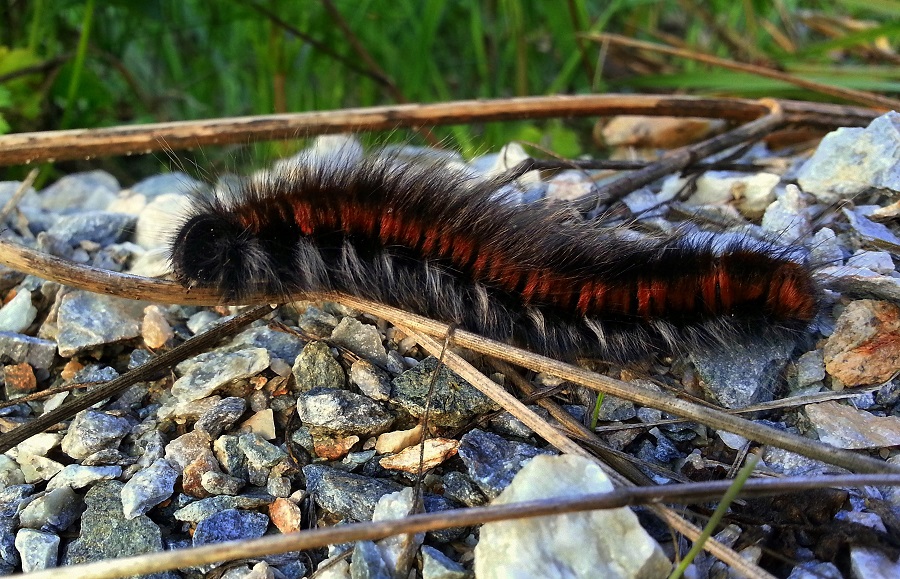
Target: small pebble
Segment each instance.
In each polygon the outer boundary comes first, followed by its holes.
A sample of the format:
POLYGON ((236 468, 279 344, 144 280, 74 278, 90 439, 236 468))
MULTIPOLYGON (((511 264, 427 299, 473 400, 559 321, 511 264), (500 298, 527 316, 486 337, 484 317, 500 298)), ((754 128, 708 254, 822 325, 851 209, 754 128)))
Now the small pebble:
POLYGON ((26 528, 22 528, 16 533, 15 545, 21 556, 22 572, 29 573, 57 566, 60 537, 53 533, 26 528))
POLYGON ((149 466, 137 472, 124 486, 121 491, 121 500, 125 518, 130 520, 145 513, 172 495, 175 482, 180 473, 166 459, 158 459, 149 466))

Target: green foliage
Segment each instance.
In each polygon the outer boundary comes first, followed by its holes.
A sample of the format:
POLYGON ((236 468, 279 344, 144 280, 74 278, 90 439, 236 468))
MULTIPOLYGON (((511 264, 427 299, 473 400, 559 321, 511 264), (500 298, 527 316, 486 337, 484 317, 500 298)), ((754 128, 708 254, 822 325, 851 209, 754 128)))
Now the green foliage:
MULTIPOLYGON (((695 50, 746 62, 761 62, 836 85, 879 91, 898 92, 896 67, 866 60, 856 49, 879 41, 895 47, 900 36, 899 0, 844 0, 840 2, 743 0, 633 0, 544 2, 537 0, 331 0, 280 1, 128 0, 34 0, 7 4, 0 17, 11 25, 0 29, 0 132, 56 129, 354 107, 396 103, 622 90, 708 92, 741 96, 790 96, 808 98, 812 94, 782 83, 717 69, 693 61, 644 53, 638 67, 632 48, 608 51, 580 35, 608 31, 651 40, 677 38, 695 50), (804 10, 827 16, 869 18, 873 25, 830 38, 794 20, 804 10)), ((471 154, 517 139, 549 147, 569 157, 583 152, 589 141, 586 123, 521 122, 436 128, 438 139, 471 154)), ((285 145, 271 144, 253 147, 264 155, 283 154, 285 145)), ((407 140, 406 133, 377 138, 407 140)))

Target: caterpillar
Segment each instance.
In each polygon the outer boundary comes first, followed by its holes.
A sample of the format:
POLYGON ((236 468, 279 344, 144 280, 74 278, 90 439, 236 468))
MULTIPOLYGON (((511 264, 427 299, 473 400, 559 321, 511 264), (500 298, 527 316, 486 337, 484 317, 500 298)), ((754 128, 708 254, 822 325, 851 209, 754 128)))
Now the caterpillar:
POLYGON ((169 254, 174 275, 185 287, 215 287, 225 298, 238 301, 257 291, 287 296, 301 292, 338 291, 379 301, 558 358, 593 357, 621 363, 651 354, 670 353, 735 342, 746 335, 801 337, 818 312, 819 293, 802 249, 737 235, 694 232, 644 238, 586 223, 565 222, 551 206, 540 204, 518 206, 508 202, 509 179, 480 180, 463 170, 381 156, 339 157, 295 165, 243 183, 232 194, 199 197, 173 238, 169 254))

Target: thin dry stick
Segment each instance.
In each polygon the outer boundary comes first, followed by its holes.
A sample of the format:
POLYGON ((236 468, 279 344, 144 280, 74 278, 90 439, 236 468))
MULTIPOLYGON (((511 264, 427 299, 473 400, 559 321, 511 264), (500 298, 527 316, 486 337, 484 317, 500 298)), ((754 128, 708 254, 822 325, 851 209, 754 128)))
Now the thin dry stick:
POLYGON ((865 91, 843 88, 805 79, 786 73, 766 67, 744 63, 691 51, 639 40, 616 34, 602 33, 584 35, 588 39, 599 42, 610 42, 621 45, 634 47, 672 55, 722 67, 782 81, 816 92, 843 99, 863 105, 879 108, 886 110, 900 109, 900 100, 865 91))
MULTIPOLYGON (((505 505, 450 510, 432 514, 419 514, 396 520, 360 523, 263 537, 258 539, 226 542, 201 547, 168 551, 107 561, 56 568, 18 576, 22 579, 58 579, 62 570, 66 577, 112 579, 244 558, 257 559, 267 555, 320 548, 328 545, 365 540, 376 540, 393 535, 476 525, 490 522, 644 504, 676 502, 707 502, 720 496, 731 485, 730 480, 659 487, 640 487, 615 490, 609 493, 560 498, 505 505)), ((748 481, 742 490, 742 496, 764 496, 827 487, 836 488, 900 484, 900 477, 893 475, 845 475, 814 479, 799 477, 748 481)))
MULTIPOLYGON (((458 329, 453 335, 456 344, 538 372, 546 372, 595 390, 680 416, 763 443, 768 444, 856 472, 900 472, 899 466, 831 446, 733 416, 721 411, 665 396, 642 386, 626 383, 458 329)), ((214 290, 198 288, 189 291, 176 283, 117 273, 81 265, 55 258, 5 240, 0 240, 0 263, 21 271, 73 287, 127 298, 178 304, 213 305, 223 302, 214 290)), ((307 298, 331 299, 432 336, 444 336, 450 330, 446 324, 365 299, 343 294, 324 294, 307 298)), ((279 302, 279 297, 261 295, 244 300, 249 304, 279 302)))
MULTIPOLYGON (((595 462, 610 478, 618 486, 631 486, 631 482, 599 459, 591 454, 551 425, 507 391, 484 375, 454 352, 445 352, 445 362, 447 366, 501 406, 560 451, 583 457, 595 462)), ((730 548, 716 541, 708 539, 704 546, 708 551, 746 577, 757 578, 770 577, 764 570, 744 559, 730 548)), ((658 506, 653 510, 672 527, 692 540, 697 540, 703 531, 668 508, 658 506)), ((402 331, 411 336, 427 351, 436 356, 441 350, 440 344, 432 338, 399 326, 402 331)))
POLYGON ((784 125, 785 120, 784 113, 778 102, 768 99, 763 99, 763 103, 769 107, 770 114, 727 132, 697 143, 669 151, 658 161, 645 167, 626 174, 611 182, 595 189, 591 192, 572 202, 578 209, 584 211, 590 210, 598 204, 616 200, 641 187, 689 166, 699 160, 734 146, 759 139, 784 125))
MULTIPOLYGON (((116 155, 146 154, 161 150, 177 150, 224 144, 245 144, 262 140, 287 139, 333 133, 392 130, 402 127, 434 126, 478 122, 567 117, 606 116, 623 114, 684 117, 693 116, 748 122, 768 113, 768 108, 757 101, 662 95, 562 95, 505 99, 461 101, 432 104, 414 104, 301 113, 253 116, 88 129, 13 134, 0 136, 0 166, 116 155)), ((879 115, 877 111, 858 107, 780 100, 787 122, 826 128, 849 126, 865 126, 879 115)))

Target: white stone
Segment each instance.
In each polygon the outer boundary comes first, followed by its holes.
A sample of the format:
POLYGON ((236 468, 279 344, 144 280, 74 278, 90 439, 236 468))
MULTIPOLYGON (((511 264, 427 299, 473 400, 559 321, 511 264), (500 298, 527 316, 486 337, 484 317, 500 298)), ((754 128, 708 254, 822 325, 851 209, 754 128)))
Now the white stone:
POLYGON ((36 317, 37 310, 32 304, 32 299, 31 292, 24 289, 20 289, 12 300, 11 300, 0 309, 0 331, 7 331, 17 333, 22 333, 29 327, 36 317))
MULTIPOLYGON (((671 566, 660 547, 639 524, 636 515, 627 508, 612 509, 489 523, 482 526, 479 542, 475 549, 475 575, 481 579, 495 579, 513 577, 564 577, 645 578, 667 576, 671 566)), ((522 468, 510 484, 492 504, 505 504, 556 497, 571 497, 583 494, 609 492, 614 488, 608 478, 596 464, 588 459, 571 455, 554 456, 538 455, 522 468)))

